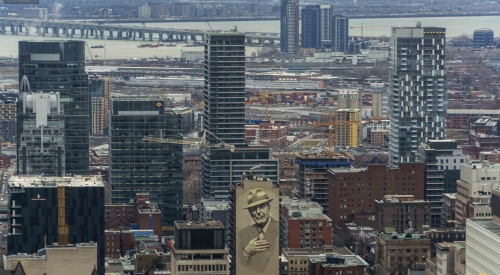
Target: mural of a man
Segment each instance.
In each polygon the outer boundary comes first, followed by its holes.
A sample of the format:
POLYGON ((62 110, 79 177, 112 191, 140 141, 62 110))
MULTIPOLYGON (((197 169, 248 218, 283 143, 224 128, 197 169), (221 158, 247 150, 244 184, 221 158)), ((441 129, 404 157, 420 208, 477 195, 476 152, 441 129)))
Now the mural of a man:
MULTIPOLYGON (((242 266, 246 267, 248 272, 263 274, 272 274, 265 271, 272 271, 276 267, 268 266, 269 260, 279 257, 278 249, 279 250, 278 244, 279 223, 271 217, 271 201, 275 198, 269 198, 264 189, 260 188, 252 189, 248 194, 248 205, 243 208, 248 210, 252 218, 255 223, 240 230, 240 251, 239 259, 242 266)), ((241 272, 245 272, 243 269, 241 272)))

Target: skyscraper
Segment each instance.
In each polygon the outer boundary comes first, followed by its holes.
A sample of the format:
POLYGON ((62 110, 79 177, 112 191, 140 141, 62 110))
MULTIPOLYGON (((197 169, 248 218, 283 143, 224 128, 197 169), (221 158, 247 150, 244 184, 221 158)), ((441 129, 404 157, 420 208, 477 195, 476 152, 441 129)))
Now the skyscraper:
POLYGON ((301 48, 313 48, 315 49, 320 47, 320 5, 308 5, 302 9, 301 36, 301 48))
POLYGON ((395 166, 403 162, 416 162, 417 149, 420 144, 425 142, 429 139, 445 139, 446 97, 445 42, 445 28, 435 27, 421 27, 419 23, 416 27, 392 27, 389 80, 390 86, 390 111, 389 115, 390 121, 390 165, 395 166))
MULTIPOLYGON (((59 92, 61 105, 63 111, 65 128, 63 133, 65 160, 65 173, 84 175, 89 174, 89 107, 88 77, 85 71, 85 41, 19 41, 19 83, 24 76, 26 76, 33 91, 42 93, 59 92)), ((21 86, 17 108, 17 141, 18 155, 20 154, 20 138, 23 131, 24 118, 22 114, 24 94, 30 92, 21 86)), ((18 161, 18 171, 22 170, 18 161)))
POLYGON ((157 136, 161 133, 164 138, 180 139, 177 127, 177 115, 172 112, 167 114, 164 109, 164 100, 157 96, 147 96, 143 97, 119 97, 111 99, 109 138, 109 175, 111 187, 112 203, 127 203, 134 199, 137 192, 147 192, 151 194, 150 202, 157 204, 162 214, 162 225, 171 227, 172 233, 174 221, 182 220, 182 182, 183 178, 182 169, 182 145, 178 144, 144 141, 143 138, 150 135, 157 136))
POLYGON ((205 34, 205 74, 203 128, 205 132, 207 146, 202 155, 202 197, 223 198, 229 197, 229 187, 231 182, 239 181, 242 173, 247 172, 253 167, 255 172, 265 175, 277 182, 278 168, 278 160, 273 160, 271 150, 262 146, 250 147, 245 142, 245 59, 244 34, 235 31, 229 32, 214 32, 205 34), (234 147, 221 146, 221 142, 234 147))
POLYGON ((299 49, 299 0, 281 0, 281 10, 280 35, 281 37, 280 42, 281 52, 290 53, 297 53, 299 49))
POLYGON ((332 38, 331 36, 332 44, 332 51, 337 52, 348 52, 349 30, 349 25, 348 18, 342 15, 335 15, 332 19, 332 38))
POLYGON ((328 43, 329 44, 331 43, 332 35, 332 6, 330 5, 320 5, 319 7, 319 11, 320 15, 319 18, 320 22, 319 26, 320 40, 320 45, 324 43, 328 43))

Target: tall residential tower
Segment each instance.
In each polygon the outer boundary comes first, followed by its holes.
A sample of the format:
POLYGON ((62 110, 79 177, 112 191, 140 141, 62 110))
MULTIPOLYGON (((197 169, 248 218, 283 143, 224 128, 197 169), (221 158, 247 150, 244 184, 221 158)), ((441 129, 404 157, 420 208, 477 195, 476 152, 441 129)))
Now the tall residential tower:
POLYGON ((278 173, 278 160, 272 160, 272 153, 269 148, 248 146, 245 141, 245 48, 244 43, 245 35, 234 30, 230 32, 214 32, 205 34, 205 79, 204 100, 203 129, 205 133, 207 146, 202 156, 202 197, 227 198, 229 194, 229 187, 231 182, 240 181, 242 172, 247 172, 254 166, 254 173, 264 174, 276 182, 278 173), (227 145, 222 147, 221 142, 227 145))
POLYGON ((281 12, 280 33, 281 37, 280 42, 281 52, 288 53, 298 53, 299 47, 299 0, 281 0, 281 12))
POLYGON ((393 27, 390 48, 390 107, 390 166, 396 166, 403 162, 416 162, 418 146, 430 139, 445 139, 446 99, 445 41, 445 28, 435 27, 421 27, 419 23, 416 27, 393 27))

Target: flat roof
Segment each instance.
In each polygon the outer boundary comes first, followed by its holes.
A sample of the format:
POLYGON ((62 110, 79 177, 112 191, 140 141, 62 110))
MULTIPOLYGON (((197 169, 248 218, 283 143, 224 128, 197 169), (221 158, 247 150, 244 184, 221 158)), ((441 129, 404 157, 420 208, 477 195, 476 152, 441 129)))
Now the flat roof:
POLYGON ((496 109, 448 109, 447 111, 448 115, 453 114, 475 114, 479 115, 486 114, 493 114, 500 115, 500 110, 496 109))
POLYGON ((111 97, 111 100, 116 101, 164 101, 162 100, 164 99, 159 96, 153 95, 149 96, 149 95, 147 96, 124 96, 114 97, 116 96, 111 97))
POLYGON ((85 187, 104 187, 103 181, 100 175, 88 175, 84 176, 76 175, 77 176, 65 177, 43 176, 12 176, 8 181, 9 187, 13 188, 18 187, 53 187, 62 186, 85 187))
POLYGON ((188 221, 175 221, 175 226, 179 229, 224 229, 224 228, 220 221, 216 220, 211 221, 196 222, 188 221))
POLYGON ((494 222, 493 219, 469 219, 468 218, 467 223, 472 222, 484 228, 484 230, 488 231, 493 234, 495 234, 499 239, 500 237, 500 224, 494 222))

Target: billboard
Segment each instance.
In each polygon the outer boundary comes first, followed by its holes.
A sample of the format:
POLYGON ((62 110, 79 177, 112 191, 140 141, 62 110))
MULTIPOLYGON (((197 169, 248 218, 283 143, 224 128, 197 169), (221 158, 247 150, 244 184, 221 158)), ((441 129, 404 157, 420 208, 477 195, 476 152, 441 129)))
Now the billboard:
POLYGON ((268 181, 244 181, 244 183, 236 189, 236 204, 235 208, 236 220, 236 274, 254 275, 269 274, 279 274, 279 188, 272 186, 272 182, 268 181))

